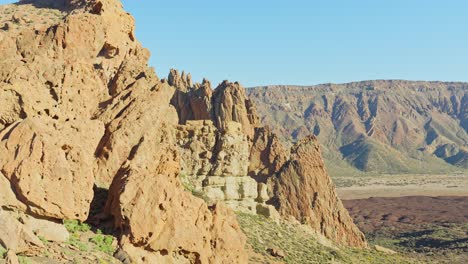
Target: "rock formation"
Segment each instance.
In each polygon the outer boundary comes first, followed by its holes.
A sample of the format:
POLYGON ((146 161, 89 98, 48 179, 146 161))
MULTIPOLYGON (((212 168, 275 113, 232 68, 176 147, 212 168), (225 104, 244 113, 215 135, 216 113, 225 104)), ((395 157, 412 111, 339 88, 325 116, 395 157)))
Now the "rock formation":
POLYGON ((187 85, 193 82, 184 75, 180 76, 177 70, 171 70, 168 79, 169 84, 177 88, 172 103, 177 110, 181 124, 185 124, 189 120, 212 120, 217 129, 224 131, 229 122, 235 122, 240 123, 243 131, 251 140, 254 134, 254 128, 260 125, 255 108, 252 103, 246 96, 245 89, 237 82, 233 83, 225 81, 218 86, 213 93, 211 90, 211 83, 205 79, 201 84, 197 83, 191 86, 187 85))
POLYGON ((60 242, 69 238, 61 223, 65 220, 111 221, 118 235, 118 249, 134 263, 246 263, 245 238, 231 209, 262 214, 275 219, 293 217, 308 224, 317 231, 343 245, 366 247, 365 241, 336 197, 335 190, 321 163, 320 153, 309 140, 291 151, 291 159, 275 135, 267 128, 261 127, 254 106, 239 83, 222 82, 213 92, 209 80, 194 84, 189 74, 171 71, 167 80, 161 80, 147 64, 150 54, 134 37, 134 21, 117 0, 33 0, 11 5, 11 16, 1 16, 0 23, 8 25, 0 29, 0 175, 0 224, 8 227, 0 231, 0 244, 8 249, 9 259, 14 262, 16 253, 32 251, 45 246, 38 237, 60 242), (93 201, 100 189, 108 191, 105 209, 93 208, 93 201))
POLYGON ((254 128, 260 124, 254 107, 250 100, 246 97, 245 90, 239 83, 230 83, 226 81, 217 87, 213 95, 213 117, 217 127, 222 130, 226 127, 228 122, 232 121, 240 123, 242 125, 242 129, 245 135, 252 139, 254 135, 254 128))
POLYGON ((163 125, 157 130, 147 134, 141 142, 134 150, 132 156, 119 170, 111 186, 107 209, 115 218, 115 226, 122 230, 121 246, 132 257, 135 263, 226 263, 232 261, 236 263, 242 263, 246 261, 246 256, 244 250, 245 238, 231 212, 227 210, 221 205, 215 205, 210 210, 205 202, 184 191, 178 178, 179 170, 178 152, 171 143, 171 127, 163 125))
POLYGON ((291 150, 291 157, 281 169, 277 175, 269 179, 273 198, 270 201, 279 211, 282 215, 286 216, 290 215, 295 217, 299 221, 309 225, 318 230, 327 237, 341 244, 350 245, 357 247, 362 247, 366 245, 364 236, 354 224, 348 213, 337 196, 334 185, 326 171, 321 155, 317 140, 314 136, 309 136, 298 142, 291 150))
POLYGON ((42 1, 22 1, 13 7, 14 14, 0 22, 16 25, 5 27, 0 32, 1 59, 0 64, 0 141, 1 219, 16 235, 0 233, 0 243, 15 254, 43 245, 27 224, 20 223, 10 214, 26 214, 33 217, 38 217, 51 224, 64 219, 87 220, 93 198, 93 184, 105 188, 111 186, 105 213, 113 217, 116 225, 122 232, 119 243, 134 263, 147 263, 157 259, 157 263, 205 263, 246 262, 245 239, 232 212, 221 205, 208 206, 204 201, 185 192, 179 180, 179 156, 175 148, 174 128, 178 121, 177 113, 170 103, 175 89, 160 81, 152 69, 146 65, 150 54, 135 39, 133 18, 123 10, 119 0, 98 0, 42 1), (44 20, 37 7, 51 12, 53 19, 44 20))
POLYGON ((228 204, 234 209, 256 213, 257 202, 255 201, 258 197, 258 186, 256 181, 247 174, 248 170, 250 146, 247 137, 242 131, 241 123, 231 122, 227 123, 224 132, 220 132, 213 124, 212 120, 200 120, 198 121, 187 121, 187 125, 179 125, 177 133, 177 140, 179 147, 179 153, 181 153, 181 173, 186 183, 192 191, 203 193, 210 201, 223 201, 228 204))
POLYGON ((185 75, 184 71, 181 76, 177 70, 171 69, 167 80, 168 84, 176 88, 176 91, 171 101, 176 108, 178 113, 180 123, 185 124, 189 120, 206 120, 211 119, 211 104, 212 92, 211 83, 204 79, 202 83, 193 84, 191 78, 191 74, 185 75))
POLYGON ((277 136, 267 127, 260 127, 256 129, 252 148, 250 152, 249 169, 249 175, 257 179, 257 181, 266 183, 269 177, 280 170, 288 158, 286 149, 285 149, 277 136))
MULTIPOLYGON (((172 100, 181 120, 186 120, 179 125, 176 134, 180 157, 182 175, 188 188, 211 202, 222 201, 235 210, 260 214, 278 220, 280 215, 285 219, 293 218, 305 224, 310 225, 313 229, 340 244, 357 247, 366 247, 367 243, 363 235, 354 224, 348 213, 337 196, 334 186, 325 169, 320 150, 315 138, 307 137, 291 149, 290 156, 274 133, 267 127, 261 127, 254 107, 239 84, 225 81, 218 86, 213 93, 197 99, 211 104, 202 109, 210 110, 210 120, 203 118, 194 118, 190 103, 197 88, 177 87, 176 96, 185 100, 172 100)), ((177 72, 171 71, 169 80, 179 79, 177 72)), ((171 81, 172 84, 187 83, 182 81, 171 81)))
POLYGON ((87 219, 89 208, 93 195, 94 175, 92 169, 94 157, 94 149, 97 145, 103 132, 103 125, 97 121, 90 121, 60 123, 47 117, 37 118, 31 117, 15 123, 0 133, 0 138, 4 139, 0 143, 0 170, 9 181, 18 199, 27 206, 27 211, 39 216, 60 219, 78 219, 83 221, 87 219))

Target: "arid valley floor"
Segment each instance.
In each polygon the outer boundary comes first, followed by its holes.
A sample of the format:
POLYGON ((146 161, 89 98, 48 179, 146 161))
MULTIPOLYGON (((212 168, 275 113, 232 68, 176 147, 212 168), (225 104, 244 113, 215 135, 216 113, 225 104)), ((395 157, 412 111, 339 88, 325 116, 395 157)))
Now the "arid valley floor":
POLYGON ((424 262, 431 263, 468 263, 468 175, 461 172, 453 175, 390 175, 351 177, 335 177, 339 195, 360 229, 365 233, 370 243, 387 247, 399 252, 414 256, 424 262))

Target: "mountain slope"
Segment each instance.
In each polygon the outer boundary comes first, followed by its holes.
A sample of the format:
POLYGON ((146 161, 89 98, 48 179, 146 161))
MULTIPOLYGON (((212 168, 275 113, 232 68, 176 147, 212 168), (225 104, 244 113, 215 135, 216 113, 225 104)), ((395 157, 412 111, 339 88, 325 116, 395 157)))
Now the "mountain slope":
POLYGON ((307 134, 315 134, 323 145, 326 162, 333 174, 337 175, 364 172, 379 173, 444 173, 468 168, 468 83, 418 82, 394 80, 387 81, 379 80, 340 84, 326 84, 314 86, 267 86, 248 89, 249 96, 256 104, 263 123, 270 125, 280 134, 285 141, 295 141, 307 134))

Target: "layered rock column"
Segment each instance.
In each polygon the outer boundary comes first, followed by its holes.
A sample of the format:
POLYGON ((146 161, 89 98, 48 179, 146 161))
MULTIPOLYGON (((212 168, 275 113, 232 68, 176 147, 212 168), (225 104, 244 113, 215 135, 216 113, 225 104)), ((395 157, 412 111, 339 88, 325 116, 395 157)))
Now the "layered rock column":
POLYGON ((246 135, 242 133, 241 123, 231 122, 226 125, 226 129, 222 132, 215 128, 212 121, 206 120, 188 121, 186 125, 179 126, 177 134, 177 140, 181 157, 181 167, 182 178, 187 181, 188 188, 192 188, 194 192, 202 192, 211 202, 222 201, 229 205, 232 209, 256 213, 257 201, 259 197, 258 184, 254 179, 248 176, 249 142, 246 135))

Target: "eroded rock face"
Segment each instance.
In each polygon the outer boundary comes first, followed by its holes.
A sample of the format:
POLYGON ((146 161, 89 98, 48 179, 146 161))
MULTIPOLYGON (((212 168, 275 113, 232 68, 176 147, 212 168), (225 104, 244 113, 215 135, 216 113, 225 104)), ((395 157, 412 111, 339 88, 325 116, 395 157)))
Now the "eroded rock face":
POLYGON ((89 206, 93 197, 94 175, 92 169, 94 157, 94 151, 104 131, 103 125, 98 121, 88 121, 60 123, 47 117, 41 118, 28 118, 12 125, 0 133, 0 169, 8 180, 19 200, 26 205, 30 212, 40 216, 61 219, 75 219, 86 220, 89 212, 89 206))
POLYGON ((121 246, 132 258, 135 263, 222 263, 230 261, 237 263, 243 263, 247 260, 243 249, 245 238, 231 212, 218 205, 211 211, 203 200, 196 198, 189 193, 184 191, 178 178, 179 170, 178 152, 171 143, 172 139, 170 128, 163 125, 143 140, 138 146, 132 159, 121 167, 110 189, 111 196, 106 209, 115 216, 116 226, 122 229, 123 235, 121 242, 121 246))
POLYGON ((251 139, 254 137, 254 128, 259 125, 259 120, 256 114, 255 108, 251 102, 247 97, 245 93, 245 89, 238 83, 232 83, 225 81, 217 87, 213 95, 213 116, 215 124, 219 129, 224 130, 229 122, 233 121, 241 124, 243 132, 251 139))
POLYGON ((177 110, 180 124, 185 124, 190 120, 210 120, 212 115, 212 105, 211 100, 212 94, 211 83, 205 79, 200 83, 193 84, 190 75, 191 74, 185 75, 184 71, 181 76, 177 70, 171 69, 168 78, 168 84, 176 88, 174 95, 171 102, 177 110))
POLYGON ((366 247, 367 244, 364 236, 354 224, 352 219, 347 211, 343 206, 336 193, 335 187, 325 169, 316 137, 310 136, 297 143, 291 150, 291 159, 287 161, 277 175, 269 179, 273 198, 268 202, 274 205, 283 216, 293 216, 299 221, 309 225, 315 230, 323 234, 328 238, 341 244, 356 247, 366 247))
POLYGON ((177 88, 176 97, 184 99, 173 105, 178 109, 179 116, 186 118, 185 125, 178 126, 177 140, 180 152, 183 177, 193 190, 202 194, 212 202, 222 201, 234 210, 263 215, 278 221, 280 214, 285 219, 293 218, 311 226, 315 231, 340 244, 357 247, 366 247, 367 244, 363 235, 354 224, 336 194, 334 185, 326 171, 315 138, 307 137, 288 153, 277 136, 267 127, 260 127, 254 107, 246 97, 244 89, 238 84, 224 81, 214 92, 210 99, 212 103, 210 119, 191 121, 193 111, 188 103, 179 103, 192 101, 193 94, 191 88, 177 88))
POLYGON ((203 193, 207 199, 213 202, 221 201, 225 203, 234 210, 244 211, 256 213, 257 201, 260 195, 258 183, 251 177, 247 175, 249 160, 249 153, 250 143, 243 131, 240 123, 232 122, 228 123, 224 131, 220 131, 214 127, 213 122, 209 120, 201 120, 199 121, 187 121, 187 125, 179 125, 176 133, 178 148, 180 155, 181 172, 184 183, 194 192, 203 193))
POLYGON ((23 111, 22 104, 23 104, 22 100, 20 96, 16 91, 12 90, 8 90, 4 89, 5 90, 0 90, 0 131, 2 130, 16 121, 24 117, 25 115, 23 111))
POLYGON ((270 176, 279 171, 288 158, 287 156, 287 152, 275 134, 267 127, 259 127, 255 129, 255 134, 250 152, 249 165, 249 175, 253 177, 260 182, 266 182, 270 176))
POLYGON ((176 133, 177 145, 180 146, 179 149, 180 158, 181 174, 185 176, 191 175, 196 177, 200 183, 209 174, 213 167, 212 160, 213 156, 213 152, 216 142, 217 129, 214 126, 211 120, 200 120, 198 121, 188 121, 186 125, 178 125, 176 133))
MULTIPOLYGON (((243 263, 247 262, 244 250, 245 239, 231 211, 218 204, 210 209, 205 202, 185 191, 179 181, 179 162, 173 134, 178 123, 177 111, 169 104, 175 89, 160 80, 147 64, 150 54, 134 37, 134 21, 117 0, 85 0, 53 1, 38 0, 22 2, 11 7, 21 9, 10 18, 0 18, 1 23, 15 23, 15 27, 5 27, 0 30, 0 165, 0 208, 50 219, 87 219, 93 194, 93 185, 108 187, 112 184, 106 212, 114 217, 116 226, 122 229, 120 245, 136 263, 149 263, 154 259, 163 263, 219 263, 228 262, 243 263), (44 19, 38 8, 51 12, 53 19, 44 19)), ((196 86, 195 98, 192 102, 194 118, 205 118, 210 115, 210 84, 206 82, 196 86)), ((189 76, 181 76, 184 81, 179 84, 194 88, 189 76)), ((57 239, 65 239, 61 235, 49 233, 57 239)), ((28 222, 32 226, 44 223, 28 222)))
POLYGON ((99 118, 106 124, 106 131, 96 151, 96 176, 97 184, 101 186, 108 187, 117 173, 122 164, 127 160, 132 158, 135 150, 141 142, 145 140, 145 136, 152 133, 157 133, 163 123, 176 126, 177 122, 177 115, 175 111, 169 104, 169 100, 172 95, 173 91, 170 87, 166 85, 159 84, 152 90, 142 87, 125 91, 116 96, 108 106, 99 114, 99 118))
POLYGON ((214 151, 214 165, 210 175, 229 176, 247 176, 249 155, 250 143, 247 137, 243 132, 241 123, 233 122, 225 122, 223 131, 218 134, 218 139, 214 151))

